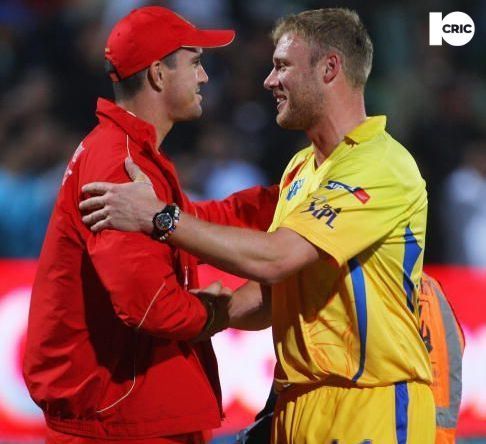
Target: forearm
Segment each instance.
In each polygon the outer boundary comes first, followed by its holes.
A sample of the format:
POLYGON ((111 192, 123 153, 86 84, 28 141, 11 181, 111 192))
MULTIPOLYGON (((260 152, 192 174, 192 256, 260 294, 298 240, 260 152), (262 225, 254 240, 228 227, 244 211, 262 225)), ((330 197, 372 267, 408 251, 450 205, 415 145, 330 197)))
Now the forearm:
POLYGON ((89 235, 86 244, 88 254, 93 268, 86 269, 97 278, 86 279, 86 290, 88 294, 98 291, 100 280, 108 294, 115 314, 125 325, 153 336, 178 340, 188 340, 198 336, 207 321, 207 310, 198 298, 181 287, 172 263, 171 249, 166 245, 154 241, 140 233, 124 233, 112 230, 95 235, 89 235))
MULTIPOLYGON (((211 224, 200 220, 182 211, 178 225, 168 238, 168 242, 186 250, 205 261, 226 271, 269 285, 280 281, 318 259, 323 254, 318 248, 294 230, 283 227, 271 233, 211 224)), ((166 207, 166 203, 158 199, 149 181, 125 184, 92 183, 83 187, 83 192, 99 194, 80 203, 80 209, 85 212, 94 211, 83 216, 83 221, 94 233, 107 229, 116 229, 126 231, 142 231, 149 234, 154 230, 153 221, 154 215, 166 207)), ((158 232, 158 237, 166 237, 158 232)), ((137 175, 131 174, 132 178, 137 175)))
POLYGON ((169 238, 170 243, 186 250, 192 254, 199 257, 204 261, 228 272, 250 279, 266 283, 273 283, 280 275, 279 269, 282 264, 282 249, 278 247, 277 243, 272 241, 273 234, 251 230, 212 224, 199 220, 185 213, 182 213, 177 228, 169 238))
POLYGON ((249 281, 234 293, 229 304, 229 327, 244 330, 261 330, 271 326, 271 292, 269 287, 260 285, 259 283, 253 281, 249 281))

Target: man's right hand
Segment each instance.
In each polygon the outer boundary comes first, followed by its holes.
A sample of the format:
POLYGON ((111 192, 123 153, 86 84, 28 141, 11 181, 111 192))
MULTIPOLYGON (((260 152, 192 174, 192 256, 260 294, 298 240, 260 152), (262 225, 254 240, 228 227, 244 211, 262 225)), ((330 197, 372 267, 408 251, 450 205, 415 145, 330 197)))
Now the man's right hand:
POLYGON ((125 162, 125 168, 133 181, 125 184, 116 184, 104 182, 93 182, 82 187, 82 192, 92 196, 80 202, 79 208, 83 214, 82 220, 94 233, 106 229, 116 229, 124 231, 140 231, 149 234, 153 231, 152 219, 157 212, 164 208, 166 204, 157 198, 151 181, 131 159, 127 158, 125 162))

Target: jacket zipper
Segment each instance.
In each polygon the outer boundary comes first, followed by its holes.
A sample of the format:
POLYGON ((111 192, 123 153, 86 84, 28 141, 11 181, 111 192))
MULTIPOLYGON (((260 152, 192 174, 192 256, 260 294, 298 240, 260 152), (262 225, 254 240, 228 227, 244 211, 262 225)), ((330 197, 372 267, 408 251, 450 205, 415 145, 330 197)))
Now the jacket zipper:
POLYGON ((184 282, 183 286, 185 291, 187 291, 189 286, 189 267, 186 265, 184 265, 184 282))

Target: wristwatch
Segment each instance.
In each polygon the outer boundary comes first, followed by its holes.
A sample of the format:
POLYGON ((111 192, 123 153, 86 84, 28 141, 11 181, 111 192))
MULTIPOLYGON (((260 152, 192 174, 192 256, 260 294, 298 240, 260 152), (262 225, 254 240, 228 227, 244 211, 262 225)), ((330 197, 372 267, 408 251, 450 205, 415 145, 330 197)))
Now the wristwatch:
POLYGON ((160 212, 155 214, 152 220, 153 224, 152 238, 156 239, 160 241, 165 242, 173 231, 175 230, 180 216, 180 208, 174 203, 166 205, 160 212))

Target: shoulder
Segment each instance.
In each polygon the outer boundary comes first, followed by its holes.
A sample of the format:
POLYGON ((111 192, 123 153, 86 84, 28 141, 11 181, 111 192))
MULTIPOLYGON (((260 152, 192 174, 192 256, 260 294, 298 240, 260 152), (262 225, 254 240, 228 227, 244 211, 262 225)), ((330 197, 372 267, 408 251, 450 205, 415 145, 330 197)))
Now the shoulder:
POLYGON ((386 150, 383 154, 383 159, 381 163, 385 171, 396 179, 402 186, 405 192, 416 189, 418 191, 423 190, 425 193, 425 182, 422 176, 415 160, 409 151, 400 143, 387 133, 384 134, 386 150))
POLYGON ((105 158, 111 155, 121 154, 123 151, 127 152, 127 134, 120 128, 115 125, 107 123, 99 124, 87 135, 83 141, 83 145, 92 158, 105 158))
POLYGON ((424 182, 415 160, 408 150, 388 133, 384 132, 371 139, 353 148, 350 152, 336 167, 345 174, 356 175, 372 182, 395 182, 406 188, 423 185, 424 182))
POLYGON ((347 154, 338 160, 327 173, 321 186, 325 192, 331 195, 353 196, 363 203, 370 201, 369 206, 386 204, 408 208, 411 204, 426 202, 425 182, 421 176, 414 159, 405 148, 388 134, 383 132, 376 137, 350 148, 347 154))
POLYGON ((114 125, 99 124, 84 138, 77 150, 78 155, 75 153, 71 161, 79 164, 78 165, 81 182, 98 181, 126 181, 127 177, 124 168, 124 161, 128 154, 127 139, 127 135, 119 128, 114 125))

